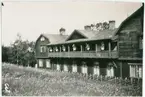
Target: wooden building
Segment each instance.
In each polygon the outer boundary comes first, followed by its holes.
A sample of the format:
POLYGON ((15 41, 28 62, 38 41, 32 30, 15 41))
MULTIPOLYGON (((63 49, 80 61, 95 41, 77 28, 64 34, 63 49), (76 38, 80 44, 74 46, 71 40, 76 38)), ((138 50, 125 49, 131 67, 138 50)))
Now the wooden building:
MULTIPOLYGON (((115 21, 110 21, 109 24, 109 29, 99 31, 95 31, 93 30, 89 27, 85 27, 85 29, 83 30, 74 30, 71 35, 67 36, 62 34, 58 35, 50 35, 52 34, 47 35, 43 34, 37 39, 35 49, 36 47, 36 57, 38 60, 38 67, 41 68, 51 69, 60 71, 73 72, 77 72, 85 74, 94 75, 101 76, 99 75, 110 77, 123 77, 123 78, 127 77, 138 78, 142 78, 142 54, 143 49, 142 45, 143 41, 143 14, 144 8, 143 6, 140 8, 122 22, 119 28, 115 28, 115 21)), ((63 29, 61 29, 63 32, 64 34, 65 30, 63 29)))

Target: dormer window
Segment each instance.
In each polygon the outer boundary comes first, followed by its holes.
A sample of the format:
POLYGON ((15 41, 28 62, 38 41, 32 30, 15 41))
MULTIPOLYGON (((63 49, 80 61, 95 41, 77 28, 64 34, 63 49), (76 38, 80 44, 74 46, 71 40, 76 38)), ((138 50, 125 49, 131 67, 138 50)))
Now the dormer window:
POLYGON ((43 37, 41 37, 41 41, 44 41, 46 39, 43 37))

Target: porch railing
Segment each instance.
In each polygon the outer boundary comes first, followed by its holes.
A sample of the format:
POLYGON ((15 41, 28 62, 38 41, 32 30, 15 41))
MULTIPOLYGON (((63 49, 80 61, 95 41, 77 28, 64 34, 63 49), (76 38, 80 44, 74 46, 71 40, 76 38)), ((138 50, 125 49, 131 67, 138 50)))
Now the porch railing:
POLYGON ((55 57, 62 58, 117 58, 118 56, 118 55, 117 51, 96 51, 98 52, 94 51, 81 51, 83 52, 77 51, 72 51, 70 52, 50 52, 48 53, 48 57, 55 58, 55 57))

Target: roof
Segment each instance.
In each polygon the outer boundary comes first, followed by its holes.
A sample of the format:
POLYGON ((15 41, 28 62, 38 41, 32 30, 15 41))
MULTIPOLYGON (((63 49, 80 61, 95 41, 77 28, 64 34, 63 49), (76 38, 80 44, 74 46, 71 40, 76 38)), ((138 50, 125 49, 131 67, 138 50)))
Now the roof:
POLYGON ((86 37, 88 37, 83 39, 68 40, 72 34, 65 40, 67 41, 52 44, 48 44, 48 45, 52 45, 65 44, 71 43, 82 42, 90 41, 99 40, 111 39, 114 35, 117 29, 108 29, 100 31, 96 31, 90 30, 92 31, 82 30, 74 30, 76 31, 82 35, 86 37))
POLYGON ((137 15, 141 13, 143 14, 144 10, 144 6, 143 4, 140 8, 133 13, 122 22, 119 27, 115 34, 117 34, 124 24, 125 23, 132 18, 137 15))
POLYGON ((65 41, 68 36, 69 35, 65 35, 55 34, 42 34, 42 36, 43 36, 49 40, 50 42, 50 44, 61 43, 61 42, 65 42, 65 41))

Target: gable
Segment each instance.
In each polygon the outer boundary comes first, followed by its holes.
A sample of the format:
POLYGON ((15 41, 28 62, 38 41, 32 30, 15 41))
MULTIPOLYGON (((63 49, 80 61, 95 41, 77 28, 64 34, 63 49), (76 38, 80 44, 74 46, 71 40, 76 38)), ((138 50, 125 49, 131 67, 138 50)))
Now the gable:
POLYGON ((86 36, 79 32, 75 30, 66 40, 66 41, 71 40, 81 39, 88 38, 86 36))
POLYGON ((40 44, 44 45, 48 43, 49 43, 49 39, 43 35, 41 34, 37 39, 35 43, 35 47, 36 49, 37 45, 41 45, 40 44), (41 38, 44 38, 44 41, 41 41, 41 38))
POLYGON ((144 6, 142 6, 131 15, 122 22, 119 27, 117 31, 116 30, 116 35, 122 30, 131 30, 129 29, 136 30, 142 32, 143 32, 143 18, 144 12, 143 14, 144 10, 144 6))

